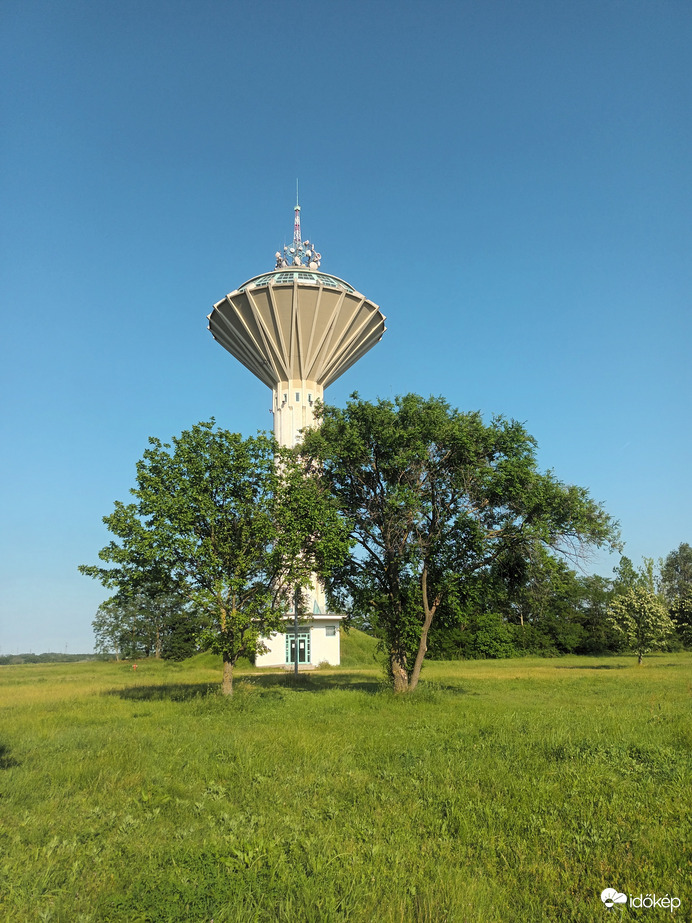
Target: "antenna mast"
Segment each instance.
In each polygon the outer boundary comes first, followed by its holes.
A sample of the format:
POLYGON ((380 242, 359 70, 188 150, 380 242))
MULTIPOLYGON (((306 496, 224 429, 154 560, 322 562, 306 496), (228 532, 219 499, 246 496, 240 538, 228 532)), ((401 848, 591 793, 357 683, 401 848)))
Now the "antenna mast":
POLYGON ((321 254, 315 250, 314 245, 308 240, 302 241, 300 217, 300 207, 298 197, 298 180, 296 180, 296 204, 294 210, 294 229, 292 247, 284 246, 283 253, 279 251, 275 252, 276 264, 275 269, 280 269, 292 266, 304 266, 313 271, 319 269, 321 261, 321 254))
POLYGON ((302 242, 300 220, 300 210, 298 194, 298 180, 296 180, 296 204, 294 212, 295 213, 294 222, 293 246, 296 252, 300 251, 302 247, 302 242))

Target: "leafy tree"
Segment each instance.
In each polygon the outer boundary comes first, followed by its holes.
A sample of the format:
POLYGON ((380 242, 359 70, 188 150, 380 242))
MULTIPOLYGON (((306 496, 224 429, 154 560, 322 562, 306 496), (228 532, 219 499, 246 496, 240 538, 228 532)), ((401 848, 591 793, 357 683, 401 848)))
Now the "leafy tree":
POLYGON ((622 634, 614 631, 608 617, 608 607, 613 596, 612 580, 596 574, 578 577, 580 590, 578 604, 578 615, 583 631, 583 638, 576 653, 593 654, 619 651, 623 645, 622 634))
POLYGON ((653 590, 643 585, 627 588, 611 601, 608 611, 608 616, 613 628, 624 636, 629 647, 637 653, 640 665, 645 653, 664 647, 675 630, 664 602, 653 590))
POLYGON ((479 613, 473 618, 469 627, 470 640, 469 647, 469 656, 480 659, 499 659, 511 657, 516 653, 514 644, 512 627, 498 613, 479 613))
POLYGON ((686 543, 681 543, 677 549, 669 553, 661 565, 661 590, 669 609, 670 614, 682 642, 686 646, 692 646, 692 547, 686 543))
MULTIPOLYGON (((200 631, 199 620, 189 610, 189 604, 179 587, 156 586, 140 583, 122 587, 116 595, 101 605, 92 624, 94 630, 96 650, 105 653, 115 652, 116 660, 123 656, 130 658, 139 656, 170 657, 174 648, 177 656, 181 656, 181 633, 183 624, 189 629, 195 625, 195 637, 200 631)), ((195 641, 186 645, 187 656, 195 652, 195 641)))
POLYGON ((692 595, 692 547, 686 543, 681 543, 678 548, 667 555, 661 566, 661 582, 663 591, 666 597, 672 599, 692 595))
POLYGON ((555 557, 543 543, 526 540, 511 547, 496 560, 489 570, 486 592, 485 609, 502 612, 509 623, 516 626, 515 639, 518 650, 526 653, 551 654, 573 652, 585 638, 579 611, 581 592, 578 575, 564 560, 555 557))
POLYGON ((613 582, 613 591, 617 595, 636 587, 648 586, 653 591, 653 574, 652 565, 637 569, 630 558, 626 556, 622 556, 619 563, 613 570, 614 575, 613 582))
POLYGON ((161 653, 162 658, 167 660, 180 661, 190 657, 199 651, 198 639, 201 631, 201 619, 191 606, 185 606, 168 618, 165 624, 162 638, 161 653))
POLYGON ((95 652, 106 654, 114 653, 118 661, 124 656, 132 656, 129 647, 129 639, 131 635, 129 620, 129 614, 124 606, 115 598, 111 598, 102 603, 99 607, 92 623, 95 639, 95 652))
POLYGON ((198 423, 167 444, 153 437, 137 468, 134 504, 115 503, 114 513, 103 518, 115 539, 98 555, 113 568, 81 567, 82 572, 98 578, 107 586, 132 589, 144 583, 180 585, 204 622, 199 645, 223 656, 223 693, 232 694, 233 667, 241 655, 251 656, 264 648, 261 637, 284 628, 284 613, 293 587, 310 585, 312 573, 334 562, 345 549, 345 536, 319 484, 308 474, 300 476, 288 455, 280 455, 274 440, 262 434, 244 441, 240 435, 216 428, 213 421, 198 423))
POLYGON ((382 642, 395 692, 413 690, 418 682, 433 618, 452 624, 461 620, 475 590, 474 577, 501 556, 530 543, 577 556, 585 545, 611 543, 615 540, 614 523, 583 489, 562 484, 550 473, 538 472, 534 441, 519 423, 497 418, 486 426, 478 413, 459 413, 440 398, 425 399, 411 394, 392 401, 364 402, 354 394, 344 410, 326 405, 318 409, 319 427, 304 436, 302 453, 335 498, 355 547, 343 563, 332 568, 327 583, 332 599, 361 617, 367 614, 382 642))
POLYGON ((156 658, 161 658, 163 654, 164 639, 182 615, 185 609, 189 604, 176 586, 157 592, 157 588, 146 588, 144 592, 140 592, 133 598, 132 603, 138 610, 142 623, 142 639, 145 655, 150 656, 152 652, 156 658))

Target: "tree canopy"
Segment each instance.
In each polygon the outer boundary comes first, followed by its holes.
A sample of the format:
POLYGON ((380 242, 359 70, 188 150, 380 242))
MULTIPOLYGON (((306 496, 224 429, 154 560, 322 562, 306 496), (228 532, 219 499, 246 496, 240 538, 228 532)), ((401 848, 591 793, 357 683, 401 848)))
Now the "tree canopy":
POLYGON ((661 590, 681 640, 687 646, 692 646, 692 547, 687 543, 681 543, 678 548, 668 554, 661 564, 661 590))
POLYGON ((585 489, 560 483, 551 472, 538 471, 535 442, 520 423, 497 417, 485 425, 479 413, 460 413, 441 398, 425 399, 415 394, 369 403, 354 394, 345 409, 322 405, 317 411, 318 427, 305 433, 301 451, 307 470, 314 472, 335 500, 351 537, 352 550, 342 563, 335 563, 325 576, 332 602, 369 621, 383 642, 395 691, 413 690, 418 682, 433 619, 451 624, 457 623, 472 601, 476 577, 500 560, 522 560, 529 548, 540 546, 562 556, 579 557, 588 546, 615 545, 618 530, 610 517, 585 489))
POLYGON ((661 580, 662 590, 667 599, 692 597, 692 547, 687 543, 681 543, 678 548, 668 554, 661 564, 661 580))
POLYGON ((199 632, 200 625, 181 587, 151 586, 138 584, 131 587, 124 587, 112 597, 100 605, 92 624, 95 637, 95 650, 106 654, 115 653, 117 659, 152 655, 169 659, 182 659, 196 652, 196 637, 199 632))
POLYGON ((240 655, 251 655, 262 649, 262 637, 283 628, 285 612, 294 588, 309 586, 313 574, 337 560, 346 541, 342 527, 316 479, 298 472, 288 455, 282 455, 273 439, 262 434, 248 439, 215 427, 214 420, 196 424, 166 444, 153 437, 136 468, 136 486, 131 490, 135 503, 116 502, 114 511, 103 519, 115 538, 98 555, 113 567, 81 566, 81 571, 124 593, 141 586, 172 585, 182 587, 205 625, 200 637, 201 647, 222 655, 224 666, 223 692, 231 693, 233 667, 240 655))
POLYGON ((638 663, 642 663, 644 654, 664 647, 675 632, 675 627, 669 616, 664 602, 660 596, 646 586, 638 585, 627 589, 613 598, 608 609, 608 614, 611 625, 625 637, 627 645, 638 655, 638 663))

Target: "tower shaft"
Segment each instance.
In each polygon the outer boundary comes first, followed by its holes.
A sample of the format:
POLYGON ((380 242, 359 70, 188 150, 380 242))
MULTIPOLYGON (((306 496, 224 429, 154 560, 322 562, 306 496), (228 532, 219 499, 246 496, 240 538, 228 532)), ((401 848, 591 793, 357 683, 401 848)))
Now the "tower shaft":
MULTIPOLYGON (((314 425, 314 414, 313 410, 316 400, 323 398, 323 387, 315 381, 291 378, 285 381, 280 381, 273 389, 274 436, 280 446, 292 448, 298 444, 301 438, 301 430, 314 425)), ((327 611, 326 595, 323 586, 314 576, 307 600, 308 613, 323 613, 327 611)))
POLYGON ((314 405, 317 400, 323 400, 324 387, 313 380, 291 378, 277 383, 273 389, 274 436, 280 446, 293 447, 299 442, 301 430, 312 426, 314 422, 314 405))

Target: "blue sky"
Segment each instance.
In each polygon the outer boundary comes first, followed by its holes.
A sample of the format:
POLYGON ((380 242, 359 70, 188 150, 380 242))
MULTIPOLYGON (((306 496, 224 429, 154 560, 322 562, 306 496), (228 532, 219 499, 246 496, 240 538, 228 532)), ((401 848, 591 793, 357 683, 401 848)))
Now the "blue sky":
MULTIPOLYGON (((629 557, 662 556, 692 537, 691 319, 692 7, 687 0, 383 2, 305 5, 269 2, 48 2, 5 0, 0 14, 4 139, 2 147, 2 401, 0 465, 0 652, 92 649, 91 619, 107 592, 77 572, 109 539, 101 520, 128 491, 149 434, 165 438, 209 417, 245 435, 271 427, 269 391, 212 340, 205 323, 212 305, 248 278, 273 267, 273 252, 291 238, 296 177, 300 179, 303 231, 323 253, 322 269, 342 277, 382 307, 389 327, 381 343, 327 391, 327 400, 340 405, 353 389, 370 399, 412 391, 444 395, 455 407, 518 418, 539 441, 541 464, 566 481, 588 487, 620 523, 629 557)), ((609 576, 615 561, 600 555, 589 568, 609 576)))

